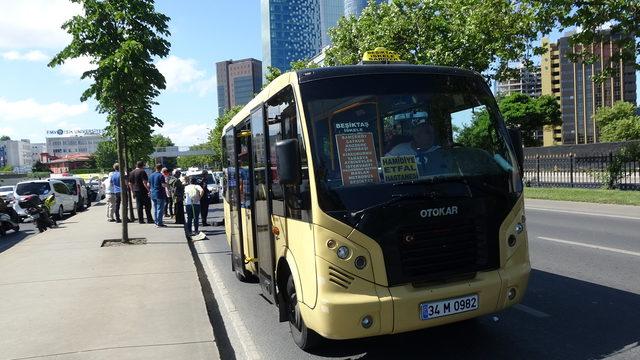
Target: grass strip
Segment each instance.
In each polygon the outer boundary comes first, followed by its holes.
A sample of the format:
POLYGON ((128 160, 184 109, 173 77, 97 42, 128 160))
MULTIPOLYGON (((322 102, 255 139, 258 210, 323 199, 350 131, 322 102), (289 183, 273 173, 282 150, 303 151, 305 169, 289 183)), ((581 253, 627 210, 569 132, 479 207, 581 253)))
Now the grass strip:
POLYGON ((533 199, 556 200, 610 204, 631 205, 635 205, 640 206, 640 191, 607 190, 603 189, 590 189, 568 188, 539 188, 527 187, 525 190, 525 197, 533 199))

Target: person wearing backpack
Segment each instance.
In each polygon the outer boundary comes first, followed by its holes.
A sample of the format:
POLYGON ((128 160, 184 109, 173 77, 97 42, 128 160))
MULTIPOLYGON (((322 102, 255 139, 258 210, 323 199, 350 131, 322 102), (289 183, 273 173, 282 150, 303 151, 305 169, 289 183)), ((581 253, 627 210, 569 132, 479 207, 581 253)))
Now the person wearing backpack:
POLYGON ((194 177, 190 179, 190 184, 184 188, 184 202, 186 209, 187 217, 187 221, 185 225, 185 234, 188 236, 199 234, 199 225, 200 205, 201 199, 204 194, 204 190, 198 183, 198 179, 194 177), (193 227, 193 233, 192 230, 192 225, 193 227))

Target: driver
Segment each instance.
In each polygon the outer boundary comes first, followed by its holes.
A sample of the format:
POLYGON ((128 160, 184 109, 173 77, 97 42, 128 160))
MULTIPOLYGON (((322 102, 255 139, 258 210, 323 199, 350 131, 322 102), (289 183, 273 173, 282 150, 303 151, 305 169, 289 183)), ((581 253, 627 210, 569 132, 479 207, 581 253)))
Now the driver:
POLYGON ((401 143, 392 148, 385 156, 395 156, 412 155, 416 156, 420 153, 428 153, 438 149, 441 147, 435 144, 435 134, 433 126, 424 119, 422 119, 417 123, 413 133, 413 140, 409 142, 401 143))
POLYGON ((398 144, 389 151, 385 156, 402 156, 411 155, 415 156, 420 175, 425 175, 430 172, 429 167, 433 171, 437 170, 432 166, 436 164, 427 165, 431 160, 435 160, 434 151, 440 149, 440 146, 436 144, 435 137, 435 130, 432 124, 425 119, 422 119, 417 122, 413 132, 413 140, 408 142, 398 144))

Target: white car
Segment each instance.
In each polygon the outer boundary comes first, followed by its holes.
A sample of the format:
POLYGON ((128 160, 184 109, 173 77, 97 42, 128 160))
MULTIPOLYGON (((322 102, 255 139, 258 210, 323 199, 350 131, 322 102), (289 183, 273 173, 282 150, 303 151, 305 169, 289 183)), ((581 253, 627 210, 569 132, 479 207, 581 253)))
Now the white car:
POLYGON ((76 207, 77 212, 83 210, 91 205, 90 198, 89 199, 85 181, 82 178, 73 176, 63 176, 54 179, 58 181, 61 181, 67 185, 69 189, 71 194, 75 197, 76 207))
POLYGON ((15 186, 0 186, 0 200, 4 201, 8 201, 11 202, 11 201, 15 200, 15 186))
MULTIPOLYGON (((219 190, 220 190, 218 183, 211 172, 207 171, 207 187, 211 195, 214 204, 219 202, 220 194, 219 190)), ((190 178, 196 178, 199 182, 202 178, 202 171, 189 171, 186 175, 190 178)))
POLYGON ((47 180, 42 180, 21 182, 17 184, 15 189, 16 199, 13 207, 22 220, 27 217, 26 211, 19 206, 19 201, 31 195, 38 195, 42 201, 53 192, 55 195, 55 201, 50 210, 50 215, 57 215, 58 219, 62 217, 64 213, 75 213, 77 205, 74 197, 65 183, 52 179, 47 180))

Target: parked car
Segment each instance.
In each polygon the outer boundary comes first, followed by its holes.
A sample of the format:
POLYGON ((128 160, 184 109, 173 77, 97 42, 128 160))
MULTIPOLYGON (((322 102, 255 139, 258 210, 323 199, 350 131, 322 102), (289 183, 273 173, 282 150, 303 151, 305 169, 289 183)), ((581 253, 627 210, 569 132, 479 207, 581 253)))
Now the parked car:
POLYGON ((55 215, 60 218, 66 213, 75 214, 77 207, 76 196, 72 195, 67 185, 59 180, 50 179, 48 180, 41 180, 21 182, 16 185, 15 193, 17 198, 13 205, 14 209, 18 214, 21 220, 25 219, 28 215, 25 210, 20 207, 19 202, 32 195, 38 195, 42 201, 51 193, 55 193, 55 201, 53 205, 50 209, 50 214, 55 215))
POLYGON ((75 197, 76 207, 76 211, 81 211, 90 206, 91 204, 88 193, 85 181, 82 178, 73 176, 62 176, 64 177, 55 178, 55 180, 61 181, 67 185, 69 189, 71 194, 75 197))
POLYGON ((15 186, 0 186, 0 200, 10 202, 15 200, 15 186))
MULTIPOLYGON (((207 187, 211 195, 212 203, 218 203, 220 198, 219 185, 213 174, 207 170, 207 187)), ((186 175, 192 178, 196 178, 199 182, 202 178, 202 171, 195 171, 189 170, 186 175)))
POLYGON ((94 177, 88 181, 88 188, 90 192, 90 201, 98 201, 105 198, 105 190, 103 186, 102 187, 102 182, 98 177, 94 177))

